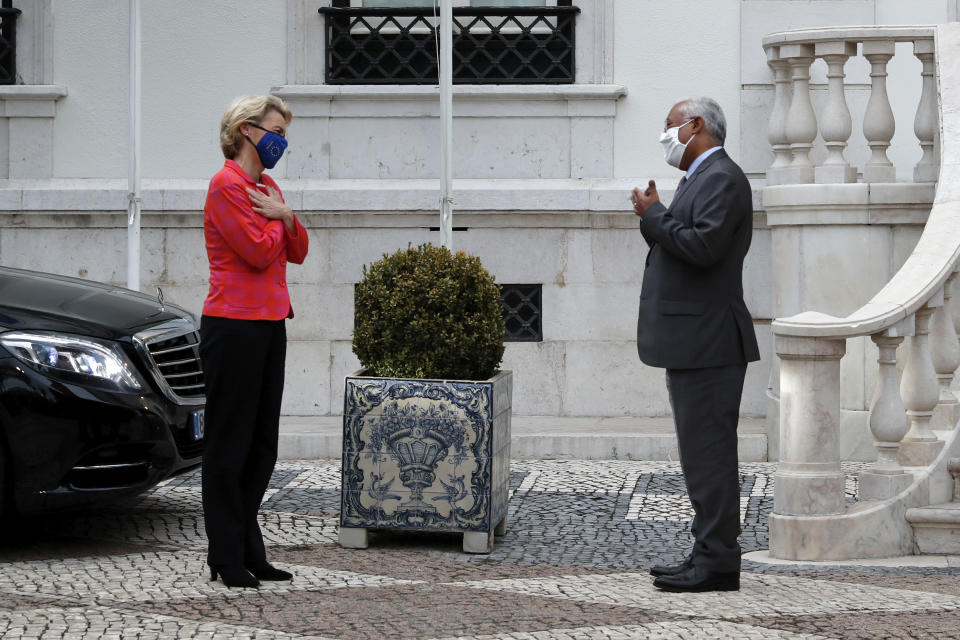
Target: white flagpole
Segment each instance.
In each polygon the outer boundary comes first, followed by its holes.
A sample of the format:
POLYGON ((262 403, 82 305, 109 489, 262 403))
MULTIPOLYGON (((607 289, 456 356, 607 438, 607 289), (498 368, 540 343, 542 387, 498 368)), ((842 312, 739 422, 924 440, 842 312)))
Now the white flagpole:
POLYGON ((129 159, 128 186, 128 230, 127 289, 140 290, 140 254, 141 246, 140 239, 141 223, 140 164, 141 142, 140 117, 141 93, 141 5, 140 0, 130 0, 129 5, 130 20, 129 25, 129 159))
POLYGON ((441 148, 441 179, 440 194, 441 216, 441 240, 443 245, 453 251, 452 236, 452 133, 452 81, 453 37, 452 0, 440 0, 440 27, 438 31, 440 42, 439 77, 440 100, 441 148))

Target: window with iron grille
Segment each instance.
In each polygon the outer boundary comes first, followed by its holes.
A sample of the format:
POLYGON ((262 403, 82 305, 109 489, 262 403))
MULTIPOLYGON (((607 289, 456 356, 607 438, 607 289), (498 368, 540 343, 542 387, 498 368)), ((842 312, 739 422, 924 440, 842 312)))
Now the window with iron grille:
MULTIPOLYGON (((556 84, 573 83, 575 78, 575 20, 581 9, 572 5, 572 0, 455 0, 453 10, 453 82, 460 84, 556 84)), ((432 0, 333 0, 333 6, 319 9, 326 21, 326 83, 331 84, 434 84, 438 82, 436 25, 439 21, 432 0)))
POLYGON ((0 6, 0 85, 16 84, 16 24, 21 11, 12 7, 12 0, 3 0, 0 6))
POLYGON ((542 284, 502 284, 501 289, 501 295, 500 299, 506 327, 505 336, 505 342, 538 342, 543 340, 542 327, 542 284))
MULTIPOLYGON (((504 284, 500 286, 500 304, 502 308, 505 325, 504 342, 539 342, 543 340, 542 331, 542 284, 504 284)), ((356 313, 354 315, 354 330, 357 325, 356 313)), ((356 289, 359 284, 354 284, 354 296, 356 299, 356 289)))

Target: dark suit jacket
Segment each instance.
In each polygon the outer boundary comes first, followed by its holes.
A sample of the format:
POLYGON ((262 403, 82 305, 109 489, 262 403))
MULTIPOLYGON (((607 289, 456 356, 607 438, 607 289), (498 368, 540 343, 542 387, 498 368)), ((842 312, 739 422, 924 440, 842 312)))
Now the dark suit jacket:
POLYGON ((650 248, 646 263, 640 300, 637 345, 641 360, 648 365, 670 369, 688 369, 732 365, 759 360, 759 352, 751 317, 743 299, 742 268, 752 237, 752 193, 748 180, 740 169, 721 148, 708 157, 688 180, 668 208, 658 202, 648 208, 642 219, 641 231, 650 248))

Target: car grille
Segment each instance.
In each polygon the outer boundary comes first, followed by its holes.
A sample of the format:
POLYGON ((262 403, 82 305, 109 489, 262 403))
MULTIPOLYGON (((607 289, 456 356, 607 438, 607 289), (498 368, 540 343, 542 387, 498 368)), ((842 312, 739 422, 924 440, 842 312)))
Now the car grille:
MULTIPOLYGON (((198 411, 204 406, 204 380, 200 352, 200 336, 194 324, 177 320, 152 327, 133 336, 134 346, 163 395, 177 405, 193 407, 198 411)), ((204 447, 204 439, 194 440, 193 413, 184 424, 170 426, 177 451, 181 458, 189 460, 201 457, 204 447)))
POLYGON ((146 345, 153 364, 172 392, 181 398, 201 398, 204 392, 203 372, 199 352, 199 333, 195 331, 155 341, 148 341, 146 345))
POLYGON ((204 440, 193 440, 188 429, 176 429, 174 432, 174 438, 177 450, 181 458, 188 459, 201 456, 204 448, 204 440))

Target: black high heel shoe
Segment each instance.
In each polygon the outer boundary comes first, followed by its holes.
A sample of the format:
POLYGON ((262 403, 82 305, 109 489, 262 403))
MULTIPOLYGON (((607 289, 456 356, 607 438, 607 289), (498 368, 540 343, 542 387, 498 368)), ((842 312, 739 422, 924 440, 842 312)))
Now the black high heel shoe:
POLYGON ((254 588, 259 587, 260 582, 255 576, 242 567, 224 566, 218 566, 210 565, 211 576, 210 581, 216 581, 219 573, 219 576, 226 587, 247 587, 254 588))
POLYGON ((293 574, 287 571, 276 568, 265 560, 253 566, 246 566, 246 570, 260 580, 267 581, 284 581, 292 579, 293 574))

